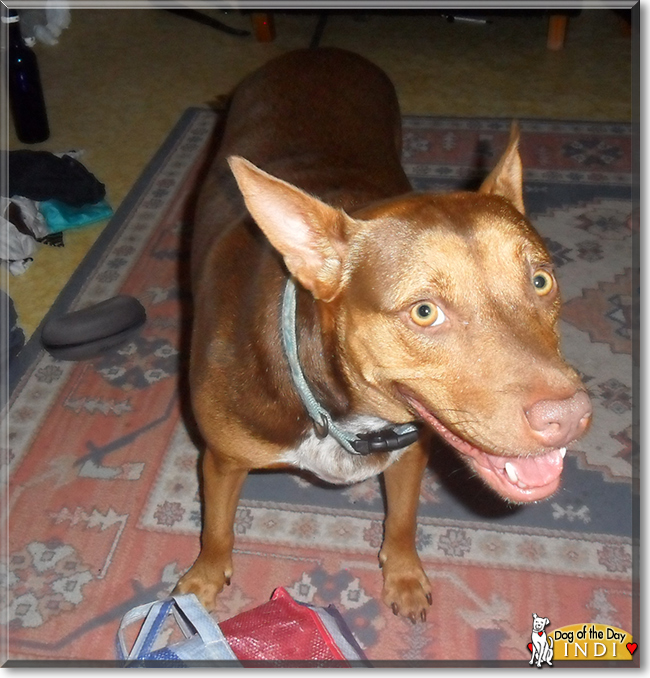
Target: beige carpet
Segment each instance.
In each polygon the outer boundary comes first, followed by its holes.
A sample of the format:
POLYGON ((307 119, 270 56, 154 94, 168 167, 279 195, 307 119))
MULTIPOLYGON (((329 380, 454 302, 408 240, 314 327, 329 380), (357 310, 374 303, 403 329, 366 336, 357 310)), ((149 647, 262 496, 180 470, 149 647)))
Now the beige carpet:
MULTIPOLYGON (((71 27, 63 33, 57 46, 38 45, 36 49, 42 74, 52 134, 48 142, 30 147, 54 152, 83 148, 85 165, 107 186, 107 198, 116 209, 185 108, 202 104, 229 91, 247 73, 274 56, 292 49, 308 46, 316 26, 317 14, 280 14, 276 16, 277 37, 273 43, 258 43, 252 38, 233 37, 160 10, 73 10, 71 27)), ((491 24, 448 23, 440 16, 372 16, 360 22, 345 14, 330 17, 320 44, 355 50, 382 66, 394 81, 404 113, 459 116, 531 117, 565 119, 629 121, 632 114, 631 83, 631 41, 623 33, 621 20, 610 10, 587 10, 571 21, 565 48, 555 53, 546 49, 547 20, 542 18, 495 18, 491 24)), ((98 225, 66 234, 65 249, 40 247, 31 268, 24 275, 1 280, 16 304, 21 325, 29 337, 104 226, 98 225)), ((207 12, 233 26, 250 28, 250 16, 235 12, 207 12)), ((10 148, 22 147, 10 135, 10 148)))

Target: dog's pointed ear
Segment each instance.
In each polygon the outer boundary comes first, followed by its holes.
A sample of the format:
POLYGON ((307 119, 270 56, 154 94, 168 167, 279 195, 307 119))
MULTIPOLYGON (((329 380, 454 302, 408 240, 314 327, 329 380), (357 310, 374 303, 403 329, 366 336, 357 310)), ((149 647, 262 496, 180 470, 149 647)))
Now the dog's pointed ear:
POLYGON ((287 267, 297 280, 317 298, 328 302, 334 299, 342 287, 343 263, 347 250, 345 231, 346 222, 350 219, 343 211, 332 207, 292 185, 268 174, 241 157, 232 156, 228 160, 249 211, 270 242, 283 257, 287 267))
POLYGON ((520 132, 518 123, 516 121, 512 123, 508 145, 496 166, 484 181, 478 191, 484 193, 499 195, 509 200, 517 209, 520 213, 525 214, 525 209, 523 199, 523 173, 521 160, 518 147, 519 147, 520 132))

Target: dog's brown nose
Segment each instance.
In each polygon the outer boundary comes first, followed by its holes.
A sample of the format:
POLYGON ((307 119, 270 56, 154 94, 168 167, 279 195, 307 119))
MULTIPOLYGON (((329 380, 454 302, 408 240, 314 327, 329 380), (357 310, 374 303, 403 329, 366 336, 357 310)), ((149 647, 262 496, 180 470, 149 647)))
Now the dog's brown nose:
POLYGON ((591 402, 587 394, 583 391, 578 391, 572 397, 562 400, 541 400, 532 405, 525 413, 534 437, 547 447, 563 447, 580 436, 588 426, 592 412, 591 402))

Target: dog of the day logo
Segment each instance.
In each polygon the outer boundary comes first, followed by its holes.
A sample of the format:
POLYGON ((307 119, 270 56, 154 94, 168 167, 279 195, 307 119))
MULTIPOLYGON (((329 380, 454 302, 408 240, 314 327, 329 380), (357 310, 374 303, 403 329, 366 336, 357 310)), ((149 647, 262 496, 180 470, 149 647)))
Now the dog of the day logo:
POLYGON ((528 644, 528 648, 532 655, 529 664, 540 668, 545 664, 553 667, 553 661, 601 660, 631 660, 638 647, 633 641, 631 634, 619 628, 604 624, 593 623, 569 625, 548 632, 546 628, 550 623, 549 619, 533 613, 531 640, 528 644))
POLYGON ((531 642, 528 646, 532 653, 530 665, 536 664, 539 669, 545 661, 551 667, 554 651, 554 642, 552 637, 548 637, 545 631, 545 627, 550 623, 548 618, 544 617, 540 617, 535 613, 533 613, 533 627, 531 637, 531 642))

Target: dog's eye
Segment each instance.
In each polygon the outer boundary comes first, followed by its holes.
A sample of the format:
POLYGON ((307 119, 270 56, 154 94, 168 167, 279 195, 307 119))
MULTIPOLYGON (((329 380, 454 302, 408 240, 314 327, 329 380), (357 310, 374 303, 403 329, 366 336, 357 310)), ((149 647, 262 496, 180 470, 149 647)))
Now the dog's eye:
POLYGON ((532 280, 536 294, 540 296, 544 296, 550 293, 554 286, 554 279, 552 275, 545 270, 539 269, 534 274, 532 280))
POLYGON ((439 325, 446 319, 446 317, 441 309, 436 305, 430 302, 420 302, 411 309, 410 316, 413 321, 419 326, 424 327, 429 327, 439 325))

